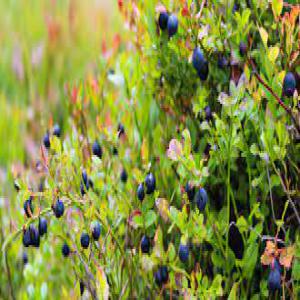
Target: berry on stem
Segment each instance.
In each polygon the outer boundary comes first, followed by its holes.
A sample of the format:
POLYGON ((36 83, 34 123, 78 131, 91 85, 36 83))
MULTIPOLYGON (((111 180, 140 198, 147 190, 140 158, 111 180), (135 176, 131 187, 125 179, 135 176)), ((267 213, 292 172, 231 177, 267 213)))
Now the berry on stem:
POLYGON ((159 16, 158 23, 161 30, 166 30, 167 28, 169 16, 167 12, 161 12, 159 16))
POLYGON ((156 181, 154 176, 153 173, 149 173, 149 175, 148 173, 145 179, 146 191, 147 194, 152 194, 154 191, 156 187, 156 181))
POLYGON ((41 217, 40 219, 39 217, 39 226, 38 224, 39 235, 42 236, 47 233, 47 220, 45 218, 41 217))
POLYGON ((144 235, 141 240, 141 249, 142 253, 149 253, 150 249, 150 239, 145 235, 144 235))
POLYGON ((67 243, 64 243, 62 247, 62 253, 64 257, 68 257, 70 253, 70 249, 67 243))
POLYGON ((81 246, 85 249, 87 249, 89 245, 90 239, 89 235, 86 233, 82 233, 81 238, 80 237, 81 246))
POLYGON ((189 248, 187 244, 180 244, 179 249, 179 256, 180 260, 184 263, 187 262, 189 254, 189 248))
POLYGON ((292 72, 288 72, 285 76, 284 78, 283 85, 283 91, 284 95, 288 97, 292 97, 296 88, 296 80, 294 74, 292 72))
POLYGON ((59 199, 58 198, 54 206, 53 207, 53 211, 56 217, 59 218, 64 214, 64 203, 59 199))
POLYGON ((200 212, 203 212, 206 206, 208 199, 208 197, 205 189, 204 188, 200 188, 196 194, 196 203, 198 208, 200 212))
POLYGON ((144 187, 143 183, 140 183, 138 186, 137 191, 137 195, 138 199, 142 202, 145 196, 144 187))
POLYGON ((178 20, 177 16, 176 16, 173 14, 169 16, 167 24, 168 33, 169 37, 170 37, 174 36, 177 32, 178 28, 178 20))

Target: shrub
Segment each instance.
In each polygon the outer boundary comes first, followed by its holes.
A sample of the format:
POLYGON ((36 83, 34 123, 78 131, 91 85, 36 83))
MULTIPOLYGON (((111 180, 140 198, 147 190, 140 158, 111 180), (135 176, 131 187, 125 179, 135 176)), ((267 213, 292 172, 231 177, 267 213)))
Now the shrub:
MULTIPOLYGON (((39 204, 33 196, 35 212, 27 205, 23 207, 27 215, 28 206, 33 216, 20 229, 9 236, 3 246, 3 251, 8 251, 10 243, 23 231, 23 246, 40 245, 39 233, 34 226, 41 215, 52 217, 51 206, 55 216, 61 220, 50 219, 56 229, 49 223, 48 238, 54 240, 53 247, 58 245, 55 238, 68 241, 74 250, 70 258, 76 278, 81 279, 80 290, 87 289, 92 298, 114 296, 139 299, 161 297, 214 299, 220 297, 235 299, 265 299, 272 294, 295 298, 299 292, 300 269, 299 208, 299 53, 298 49, 300 8, 296 5, 275 1, 240 1, 238 6, 231 1, 164 1, 166 8, 153 1, 119 1, 120 11, 130 28, 130 41, 124 40, 122 49, 114 57, 115 72, 108 72, 109 62, 100 66, 97 87, 89 78, 67 87, 70 129, 64 131, 64 139, 58 139, 56 135, 45 134, 40 160, 44 168, 44 190, 39 204), (91 232, 95 240, 90 240, 90 224, 97 219, 104 234, 91 232), (88 173, 80 173, 83 167, 88 173)), ((17 197, 23 202, 37 192, 27 190, 25 178, 17 197)), ((62 249, 64 256, 69 256, 70 248, 65 243, 62 249)))

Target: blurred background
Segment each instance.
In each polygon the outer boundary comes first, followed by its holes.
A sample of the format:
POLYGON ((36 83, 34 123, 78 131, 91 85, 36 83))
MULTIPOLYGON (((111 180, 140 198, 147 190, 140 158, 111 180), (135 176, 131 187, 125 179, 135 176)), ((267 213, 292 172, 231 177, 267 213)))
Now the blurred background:
MULTIPOLYGON (((117 1, 109 0, 45 0, 41 1, 33 0, 0 0, 0 142, 0 209, 1 231, 0 241, 2 246, 9 230, 13 231, 20 220, 12 220, 11 216, 20 216, 24 213, 18 203, 17 195, 14 189, 14 177, 22 171, 23 165, 33 164, 38 153, 42 138, 48 128, 55 123, 59 124, 64 131, 68 125, 68 101, 66 91, 67 87, 86 78, 95 76, 104 58, 108 55, 110 47, 118 41, 120 34, 120 17, 117 7, 117 1)), ((24 279, 19 276, 22 272, 22 253, 18 253, 21 241, 17 241, 16 246, 11 249, 9 261, 14 261, 15 265, 11 266, 12 270, 20 269, 20 274, 10 274, 13 285, 20 286, 20 291, 16 292, 17 299, 39 299, 48 298, 50 292, 54 299, 53 287, 61 286, 62 290, 56 292, 70 299, 69 290, 63 286, 73 285, 63 273, 59 276, 56 275, 63 270, 58 266, 50 265, 51 267, 42 264, 42 259, 54 257, 49 245, 43 246, 44 258, 38 252, 34 253, 35 259, 25 270, 24 279), (51 286, 47 286, 47 279, 52 277, 51 286)), ((7 299, 9 288, 7 274, 3 270, 3 254, 1 250, 0 299, 7 299)))

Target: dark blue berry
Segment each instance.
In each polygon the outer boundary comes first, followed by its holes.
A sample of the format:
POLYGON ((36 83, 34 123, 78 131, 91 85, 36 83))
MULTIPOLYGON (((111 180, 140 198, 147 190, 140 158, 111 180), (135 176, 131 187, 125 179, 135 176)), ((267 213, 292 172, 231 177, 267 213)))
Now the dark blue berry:
POLYGON ((154 276, 156 284, 160 287, 162 286, 162 275, 160 269, 159 269, 155 272, 154 276))
POLYGON ((48 150, 50 147, 50 139, 49 132, 48 132, 44 135, 43 140, 44 147, 45 146, 48 150))
POLYGON ((273 267, 279 271, 281 274, 282 272, 282 268, 280 264, 277 259, 274 259, 274 263, 273 267))
POLYGON ((284 78, 283 85, 283 91, 284 95, 289 97, 293 96, 294 92, 296 88, 296 80, 294 74, 292 72, 288 72, 285 76, 284 78))
POLYGON ((33 208, 32 199, 33 199, 30 195, 29 199, 24 202, 24 211, 27 217, 30 218, 33 213, 33 208))
POLYGON ((154 176, 153 173, 149 173, 149 175, 148 173, 145 179, 146 191, 147 194, 150 194, 154 192, 156 187, 156 181, 154 176))
POLYGON ((70 253, 70 249, 67 243, 64 243, 62 247, 62 253, 64 257, 68 257, 70 253))
POLYGON ((150 239, 145 235, 144 235, 141 240, 141 249, 142 253, 149 253, 150 249, 150 239))
POLYGON ((81 236, 80 240, 81 244, 81 246, 85 249, 87 249, 89 245, 90 239, 88 234, 86 233, 82 233, 81 236))
POLYGON ((39 235, 42 236, 47 233, 47 220, 45 218, 41 217, 39 220, 39 225, 38 227, 39 231, 39 235))
POLYGON ((40 245, 40 236, 38 231, 36 227, 32 224, 29 226, 30 238, 30 244, 35 247, 39 247, 40 245))
POLYGON ((162 281, 164 284, 167 283, 169 277, 168 273, 168 269, 167 266, 161 266, 160 269, 161 277, 162 281))
POLYGON ((196 194, 196 202, 197 206, 201 213, 202 212, 203 212, 206 206, 208 199, 208 197, 205 189, 204 188, 200 188, 196 194))
POLYGON ((199 47, 196 47, 193 52, 192 61, 192 63, 197 72, 198 75, 200 79, 204 81, 205 80, 207 79, 209 71, 208 64, 208 63, 202 52, 199 47))
POLYGON ((59 199, 57 199, 57 200, 54 206, 53 205, 53 210, 56 217, 59 218, 64 214, 64 203, 59 199))
POLYGON ((143 183, 141 183, 138 185, 137 192, 137 196, 140 201, 144 201, 143 200, 145 196, 144 187, 143 183))
POLYGON ((268 286, 269 290, 273 291, 282 289, 281 288, 281 276, 279 271, 277 271, 279 270, 275 268, 272 270, 271 268, 268 278, 268 286))
POLYGON ((31 240, 30 233, 29 229, 26 229, 23 233, 23 243, 24 247, 29 247, 31 244, 31 240))
POLYGON ((85 286, 83 281, 80 281, 80 294, 83 295, 85 286))
POLYGON ((169 37, 170 37, 174 36, 177 32, 178 28, 178 21, 177 16, 176 16, 172 14, 172 15, 169 16, 167 24, 168 33, 169 37))
POLYGON ((204 110, 205 112, 205 118, 208 122, 209 121, 212 119, 212 112, 210 106, 208 106, 210 105, 206 106, 204 110))
POLYGON ((95 141, 92 146, 92 150, 93 154, 101 159, 102 157, 102 149, 98 141, 95 141))
POLYGON ((188 245, 180 244, 179 249, 179 256, 180 260, 184 263, 188 260, 189 253, 189 249, 188 245))
POLYGON ((121 173, 120 178, 123 183, 127 183, 126 182, 128 178, 128 177, 127 173, 125 169, 122 169, 121 173))
POLYGON ((187 182, 185 187, 185 191, 187 194, 189 201, 193 201, 195 194, 195 187, 193 186, 188 182, 187 182))
POLYGON ((239 48, 239 52, 241 56, 242 56, 246 55, 247 51, 247 47, 246 43, 242 42, 240 42, 239 48))
POLYGON ((228 66, 228 61, 224 55, 219 55, 218 58, 218 68, 223 69, 228 66))
POLYGON ((159 16, 159 21, 158 19, 159 26, 161 30, 165 30, 167 28, 169 16, 167 12, 161 12, 159 16))
POLYGON ((101 232, 101 226, 98 221, 96 221, 93 226, 92 229, 92 235, 94 240, 98 240, 100 236, 101 232))
POLYGON ((88 187, 88 177, 86 171, 84 171, 86 170, 82 171, 82 180, 86 187, 87 185, 88 187))
POLYGON ((27 252, 23 252, 22 257, 23 263, 25 266, 28 262, 28 257, 27 252))
POLYGON ((53 135, 54 135, 59 138, 61 135, 61 130, 59 125, 57 124, 55 124, 53 128, 53 135))

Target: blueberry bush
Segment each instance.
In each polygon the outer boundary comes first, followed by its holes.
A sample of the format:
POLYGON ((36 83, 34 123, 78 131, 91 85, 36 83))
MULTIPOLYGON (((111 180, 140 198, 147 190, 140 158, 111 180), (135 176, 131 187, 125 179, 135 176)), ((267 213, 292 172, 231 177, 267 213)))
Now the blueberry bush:
POLYGON ((228 1, 183 0, 179 1, 117 0, 117 9, 122 19, 124 32, 113 42, 110 50, 104 48, 92 75, 63 83, 64 118, 58 124, 54 113, 39 134, 39 151, 35 164, 25 164, 21 172, 13 172, 15 192, 11 192, 19 211, 13 226, 3 228, 2 251, 1 297, 18 299, 62 298, 125 299, 296 299, 300 294, 300 195, 299 191, 300 135, 300 6, 294 1, 228 1))

